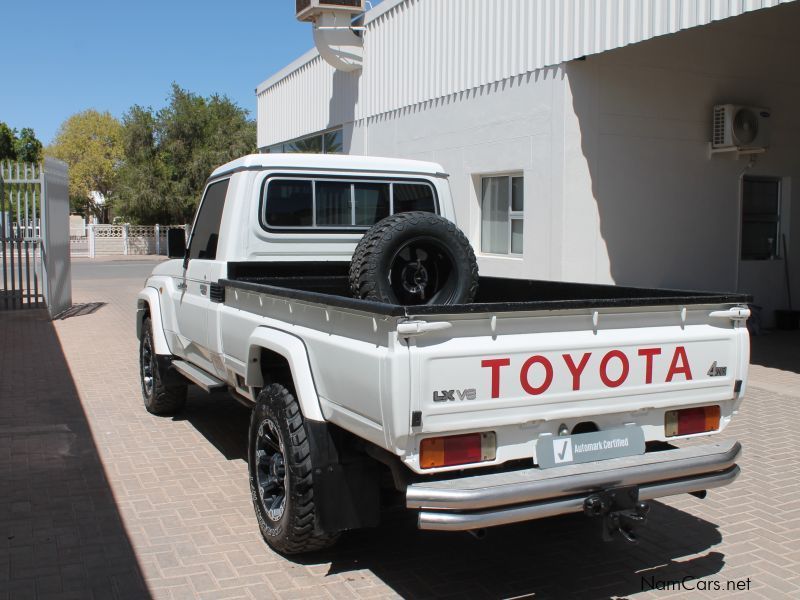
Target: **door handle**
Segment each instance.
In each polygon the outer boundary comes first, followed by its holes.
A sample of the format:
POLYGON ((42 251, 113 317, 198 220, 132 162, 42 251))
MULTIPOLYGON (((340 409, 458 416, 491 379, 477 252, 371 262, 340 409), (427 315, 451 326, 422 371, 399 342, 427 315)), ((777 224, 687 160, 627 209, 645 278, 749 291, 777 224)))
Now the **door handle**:
POLYGON ((430 322, 409 320, 404 322, 398 323, 397 328, 397 333, 403 337, 410 337, 423 335, 427 333, 445 330, 452 327, 452 323, 448 322, 430 322))
POLYGON ((713 318, 728 318, 734 321, 745 320, 750 317, 751 313, 750 309, 746 307, 735 307, 727 310, 713 311, 708 315, 713 318))
POLYGON ((208 286, 205 284, 201 284, 200 287, 200 291, 201 295, 206 295, 208 290, 208 286))

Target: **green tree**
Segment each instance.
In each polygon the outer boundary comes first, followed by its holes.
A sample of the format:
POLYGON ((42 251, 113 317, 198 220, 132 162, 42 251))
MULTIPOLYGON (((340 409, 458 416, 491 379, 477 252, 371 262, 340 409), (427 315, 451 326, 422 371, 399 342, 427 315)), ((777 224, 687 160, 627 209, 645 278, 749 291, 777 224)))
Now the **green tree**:
POLYGON ((173 85, 167 106, 155 113, 152 109, 135 106, 123 117, 125 161, 120 170, 118 187, 115 194, 115 207, 119 213, 134 222, 145 224, 161 223, 168 224, 184 223, 191 220, 208 176, 216 166, 254 151, 256 146, 255 123, 249 119, 247 112, 225 96, 215 95, 205 98, 173 85))
POLYGON ((36 163, 40 162, 43 157, 43 145, 36 137, 33 128, 23 128, 14 143, 17 160, 25 162, 36 163))
POLYGON ((46 154, 65 161, 69 167, 69 193, 72 206, 79 211, 96 215, 103 221, 108 221, 109 202, 114 192, 119 167, 123 158, 123 129, 121 123, 109 113, 89 109, 69 117, 60 127, 52 145, 47 148, 46 154), (97 194, 101 195, 105 200, 102 204, 98 201, 97 194))
POLYGON ((6 123, 0 121, 0 160, 17 160, 15 144, 16 138, 15 131, 9 127, 6 123))

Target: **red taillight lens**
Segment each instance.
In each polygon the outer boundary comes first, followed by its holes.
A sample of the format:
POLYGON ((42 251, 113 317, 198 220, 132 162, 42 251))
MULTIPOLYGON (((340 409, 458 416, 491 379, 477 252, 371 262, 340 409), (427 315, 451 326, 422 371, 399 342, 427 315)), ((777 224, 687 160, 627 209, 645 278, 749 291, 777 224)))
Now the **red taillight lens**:
POLYGON ((669 411, 665 413, 665 434, 667 437, 709 432, 719 429, 720 419, 720 407, 716 405, 702 407, 692 408, 669 411))
POLYGON ((424 469, 457 465, 487 461, 495 459, 496 445, 496 440, 494 432, 483 432, 452 436, 428 438, 422 440, 420 444, 420 467, 424 469))

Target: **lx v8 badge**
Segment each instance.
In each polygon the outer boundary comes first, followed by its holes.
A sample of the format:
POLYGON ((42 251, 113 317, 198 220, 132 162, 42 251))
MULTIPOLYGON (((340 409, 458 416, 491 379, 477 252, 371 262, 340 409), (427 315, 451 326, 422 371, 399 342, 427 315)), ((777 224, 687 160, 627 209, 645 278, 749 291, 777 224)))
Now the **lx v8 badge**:
POLYGON ((717 366, 717 362, 714 361, 706 374, 710 377, 722 376, 726 376, 727 372, 727 367, 717 366))
POLYGON ((433 391, 433 402, 446 402, 460 400, 458 401, 469 400, 475 400, 477 396, 475 388, 467 388, 460 390, 449 390, 433 391))

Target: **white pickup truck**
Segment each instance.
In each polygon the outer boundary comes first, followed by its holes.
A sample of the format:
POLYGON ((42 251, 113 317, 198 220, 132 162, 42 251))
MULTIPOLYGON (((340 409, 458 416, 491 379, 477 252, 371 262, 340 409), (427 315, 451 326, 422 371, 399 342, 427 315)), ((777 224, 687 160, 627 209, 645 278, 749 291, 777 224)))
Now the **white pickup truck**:
POLYGON ((646 518, 647 500, 685 492, 704 497, 705 490, 730 483, 738 476, 739 443, 730 439, 676 447, 672 442, 722 432, 736 413, 744 395, 749 356, 747 297, 742 295, 481 277, 468 303, 440 303, 423 289, 433 275, 424 269, 428 254, 408 255, 402 281, 387 273, 375 275, 407 293, 402 304, 352 297, 351 258, 365 231, 388 214, 456 221, 447 176, 434 163, 355 156, 262 154, 243 157, 216 169, 208 180, 187 246, 180 234, 170 237, 170 260, 157 265, 138 297, 137 327, 145 408, 155 414, 171 414, 183 408, 188 384, 227 391, 252 408, 248 450, 251 495, 262 534, 271 546, 284 554, 314 550, 333 543, 341 531, 378 524, 382 503, 392 499, 417 512, 420 529, 480 532, 489 527, 579 511, 602 518, 604 535, 633 539, 632 527, 646 518))

